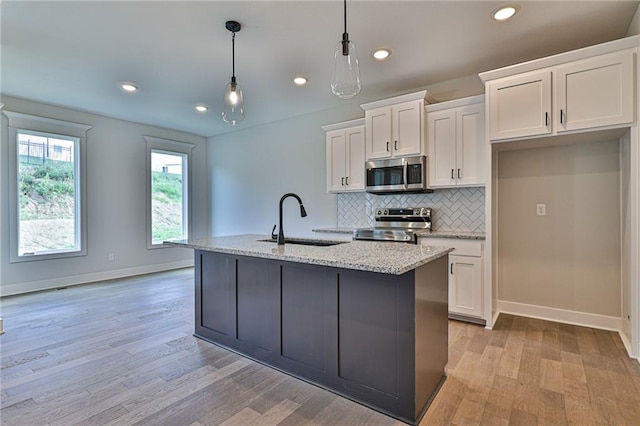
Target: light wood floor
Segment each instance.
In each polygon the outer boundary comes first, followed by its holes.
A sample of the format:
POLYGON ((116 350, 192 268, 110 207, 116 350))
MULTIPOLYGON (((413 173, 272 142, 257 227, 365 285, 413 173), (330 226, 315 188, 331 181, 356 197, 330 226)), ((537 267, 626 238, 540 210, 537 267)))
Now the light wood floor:
MULTIPOLYGON (((5 298, 1 302, 6 334, 1 336, 1 425, 123 425, 138 424, 161 425, 402 425, 391 418, 193 337, 193 271, 189 269, 136 278, 5 298)), ((586 425, 591 424, 640 425, 640 365, 627 357, 620 340, 614 333, 512 316, 501 316, 493 331, 460 322, 451 321, 448 378, 420 425, 510 424, 586 425)))

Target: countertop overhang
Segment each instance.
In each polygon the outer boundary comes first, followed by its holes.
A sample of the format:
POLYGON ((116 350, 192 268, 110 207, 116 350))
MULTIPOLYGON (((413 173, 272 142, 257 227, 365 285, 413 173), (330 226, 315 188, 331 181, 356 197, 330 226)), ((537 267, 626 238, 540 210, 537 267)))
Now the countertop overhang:
MULTIPOLYGON (((335 241, 341 243, 333 246, 323 247, 288 244, 277 246, 274 242, 260 241, 271 238, 267 235, 251 234, 239 235, 188 240, 179 240, 165 241, 165 245, 188 248, 199 250, 246 256, 302 263, 395 275, 401 275, 448 254, 452 248, 387 242, 353 241, 335 241)), ((317 241, 331 241, 319 239, 317 241)))

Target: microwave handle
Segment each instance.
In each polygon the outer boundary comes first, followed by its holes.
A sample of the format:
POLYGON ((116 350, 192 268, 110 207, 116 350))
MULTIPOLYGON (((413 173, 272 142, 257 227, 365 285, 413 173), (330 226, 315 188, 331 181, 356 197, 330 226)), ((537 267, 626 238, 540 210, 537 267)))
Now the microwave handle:
POLYGON ((407 189, 408 181, 408 164, 404 158, 403 161, 403 179, 404 189, 407 189))

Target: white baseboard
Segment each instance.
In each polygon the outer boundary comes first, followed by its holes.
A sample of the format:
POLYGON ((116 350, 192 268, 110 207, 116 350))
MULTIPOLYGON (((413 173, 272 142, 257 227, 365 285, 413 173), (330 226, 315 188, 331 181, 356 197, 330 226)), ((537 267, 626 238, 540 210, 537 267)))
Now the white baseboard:
POLYGON ((488 325, 484 328, 491 330, 492 330, 495 325, 500 313, 500 311, 496 309, 493 313, 491 324, 490 326, 488 325))
POLYGON ((69 276, 37 281, 25 282, 0 286, 0 297, 26 293, 31 292, 83 284, 100 281, 116 279, 139 275, 165 271, 190 267, 194 267, 194 259, 150 265, 85 274, 69 276))
POLYGON ((619 332, 622 328, 622 319, 620 318, 595 314, 534 305, 498 300, 497 303, 497 311, 501 313, 510 314, 540 319, 587 327, 619 332))
POLYGON ((640 359, 639 357, 634 355, 632 349, 632 345, 630 341, 628 339, 626 334, 619 330, 619 334, 625 348, 630 358, 635 359, 640 363, 640 359))

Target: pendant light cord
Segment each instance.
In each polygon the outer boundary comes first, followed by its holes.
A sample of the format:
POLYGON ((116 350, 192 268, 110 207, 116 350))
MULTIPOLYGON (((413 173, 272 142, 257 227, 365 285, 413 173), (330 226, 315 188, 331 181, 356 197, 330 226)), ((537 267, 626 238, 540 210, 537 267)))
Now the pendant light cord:
POLYGON ((234 84, 236 80, 235 75, 235 32, 236 31, 232 32, 232 81, 234 84))
POLYGON ((346 0, 344 0, 344 31, 342 39, 342 55, 344 56, 348 56, 349 54, 349 39, 347 31, 347 13, 346 0))
POLYGON ((347 13, 346 0, 344 0, 344 33, 347 33, 347 13))

